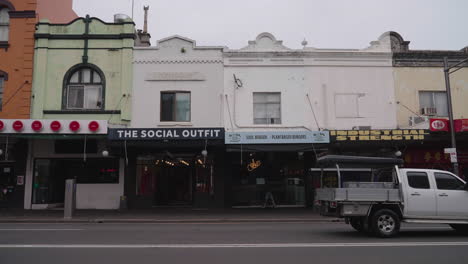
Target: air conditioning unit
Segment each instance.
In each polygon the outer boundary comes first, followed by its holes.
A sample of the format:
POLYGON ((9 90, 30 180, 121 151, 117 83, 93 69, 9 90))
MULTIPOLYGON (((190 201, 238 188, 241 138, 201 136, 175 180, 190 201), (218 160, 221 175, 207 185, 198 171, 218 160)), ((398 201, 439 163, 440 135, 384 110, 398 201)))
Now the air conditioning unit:
POLYGON ((423 107, 425 108, 421 108, 421 113, 422 115, 433 116, 437 115, 437 108, 427 107, 423 107))
POLYGON ((429 117, 425 116, 410 116, 409 119, 409 125, 410 127, 418 125, 424 123, 428 123, 429 121, 429 117))

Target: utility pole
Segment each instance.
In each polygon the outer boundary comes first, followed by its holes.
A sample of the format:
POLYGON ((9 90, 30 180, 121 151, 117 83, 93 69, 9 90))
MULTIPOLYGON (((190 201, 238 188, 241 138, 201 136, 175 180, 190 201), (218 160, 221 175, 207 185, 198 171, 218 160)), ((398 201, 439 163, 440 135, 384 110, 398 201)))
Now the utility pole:
MULTIPOLYGON (((450 77, 449 75, 457 71, 462 68, 461 64, 468 62, 468 58, 461 61, 452 66, 448 66, 448 57, 444 57, 444 71, 446 88, 447 100, 448 111, 449 117, 449 121, 451 140, 451 147, 454 149, 456 154, 456 141, 454 125, 453 113, 451 93, 450 82, 450 77), (457 66, 458 68, 452 71, 451 70, 451 69, 456 68, 457 66)), ((456 159, 453 163, 453 167, 455 175, 459 175, 458 156, 459 155, 456 155, 456 159)))

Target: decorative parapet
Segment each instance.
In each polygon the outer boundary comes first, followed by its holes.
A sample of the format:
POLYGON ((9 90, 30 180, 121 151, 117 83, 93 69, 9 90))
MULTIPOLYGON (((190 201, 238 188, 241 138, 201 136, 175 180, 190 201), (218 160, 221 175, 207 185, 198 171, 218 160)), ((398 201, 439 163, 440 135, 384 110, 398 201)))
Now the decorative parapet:
POLYGON ((240 49, 240 51, 251 51, 255 52, 276 51, 291 51, 291 49, 286 47, 282 43, 282 41, 276 40, 276 39, 271 33, 265 32, 260 34, 259 34, 256 39, 257 40, 250 41, 248 42, 248 46, 245 47, 240 49))

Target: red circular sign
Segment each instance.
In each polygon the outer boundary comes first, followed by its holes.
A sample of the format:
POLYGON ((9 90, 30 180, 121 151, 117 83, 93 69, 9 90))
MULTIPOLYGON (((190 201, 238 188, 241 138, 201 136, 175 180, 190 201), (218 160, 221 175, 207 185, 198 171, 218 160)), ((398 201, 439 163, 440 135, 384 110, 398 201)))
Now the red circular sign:
POLYGON ((73 122, 70 122, 69 127, 71 131, 76 132, 80 129, 80 125, 79 122, 75 121, 71 121, 73 122))
POLYGON ((431 127, 435 130, 441 130, 445 129, 446 124, 444 124, 446 123, 440 120, 435 120, 431 123, 431 127))
POLYGON ((43 126, 41 122, 36 120, 37 121, 33 121, 31 125, 31 128, 36 132, 38 132, 42 130, 43 126))
POLYGON ((61 125, 59 121, 53 121, 52 123, 51 121, 50 127, 52 131, 57 132, 61 129, 61 125))
POLYGON ((2 121, 0 121, 0 131, 4 129, 4 122, 2 121))
POLYGON ((96 121, 91 121, 88 126, 89 130, 93 132, 96 132, 99 128, 99 123, 96 121))
POLYGON ((18 120, 14 122, 13 125, 13 129, 18 132, 20 132, 24 127, 23 122, 18 120))

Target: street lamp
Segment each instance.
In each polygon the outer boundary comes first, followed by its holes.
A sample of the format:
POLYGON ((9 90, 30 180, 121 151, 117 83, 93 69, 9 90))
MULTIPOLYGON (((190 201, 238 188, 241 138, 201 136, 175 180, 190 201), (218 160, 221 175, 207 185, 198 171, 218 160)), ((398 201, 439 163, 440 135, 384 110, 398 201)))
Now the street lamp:
MULTIPOLYGON (((448 110, 450 127, 451 141, 452 148, 455 149, 455 154, 456 152, 456 142, 454 126, 453 117, 453 112, 451 95, 450 82, 449 75, 461 69, 464 66, 459 66, 466 62, 468 62, 468 58, 465 59, 451 66, 448 65, 448 58, 444 56, 444 71, 446 87, 447 99, 448 110), (450 70, 454 68, 458 68, 452 71, 450 70)), ((459 176, 458 158, 456 154, 455 156, 456 158, 454 163, 453 164, 454 173, 459 176)))

